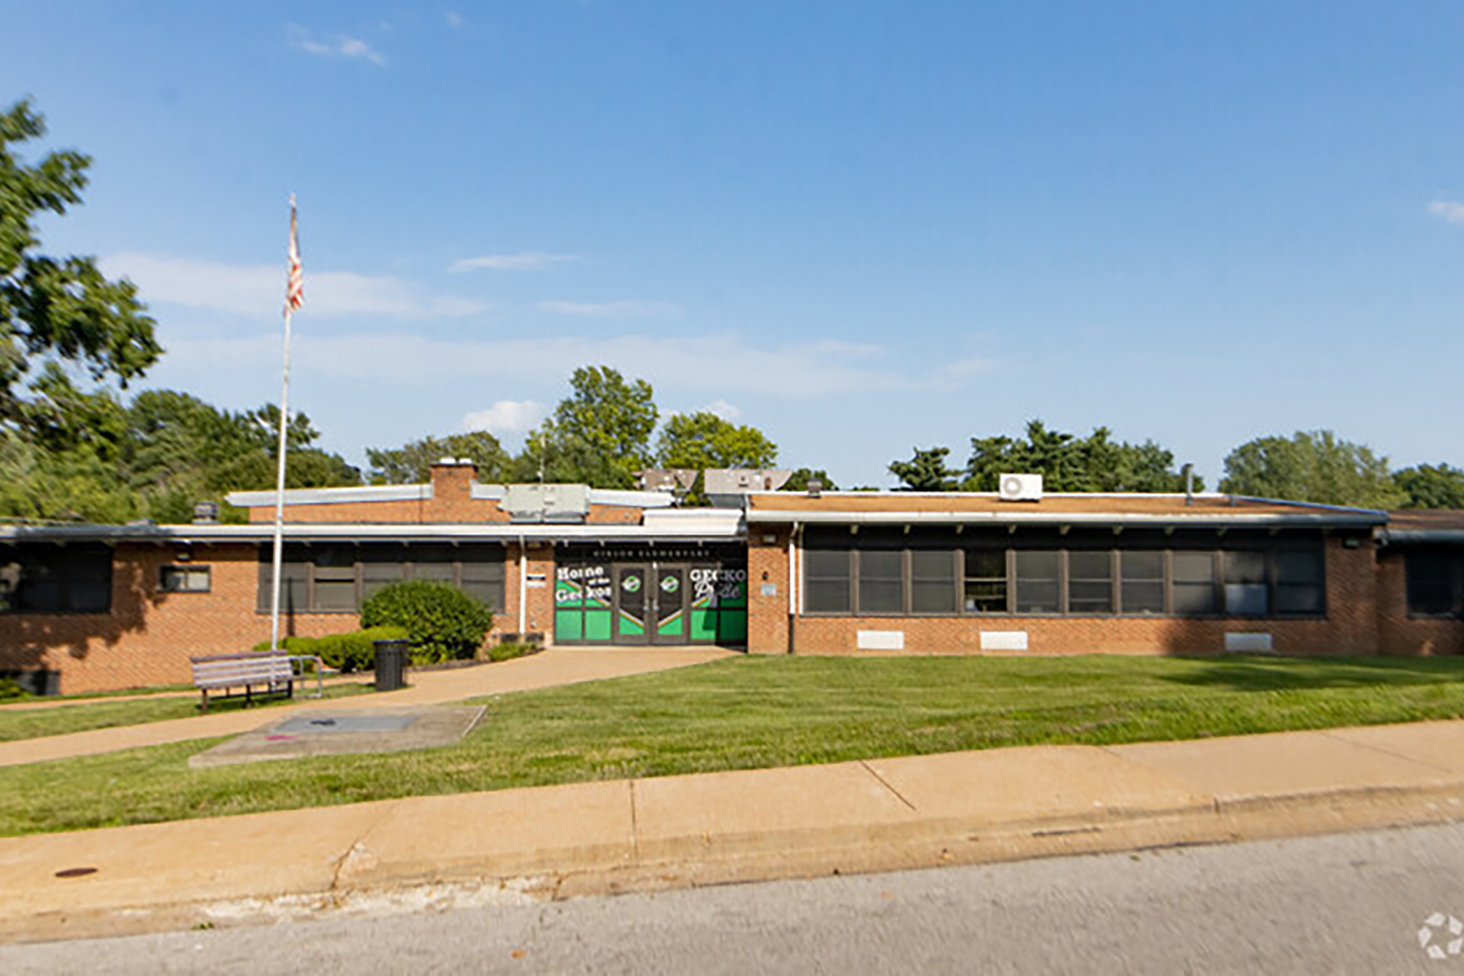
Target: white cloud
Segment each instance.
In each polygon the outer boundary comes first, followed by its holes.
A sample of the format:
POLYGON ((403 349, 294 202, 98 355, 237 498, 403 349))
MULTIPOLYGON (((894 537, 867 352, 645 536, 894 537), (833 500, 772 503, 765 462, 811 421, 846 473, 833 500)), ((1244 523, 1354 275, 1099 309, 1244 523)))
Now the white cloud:
POLYGON ((557 263, 570 262, 578 260, 578 256, 535 252, 488 255, 458 260, 449 267, 450 272, 459 273, 479 269, 502 270, 533 270, 557 263))
POLYGON ((1464 224, 1464 204, 1456 201, 1438 200, 1429 203, 1427 207, 1428 212, 1435 215, 1452 224, 1464 224))
POLYGON ((460 428, 465 431, 487 431, 496 435, 524 432, 534 427, 543 416, 541 405, 531 400, 517 401, 500 399, 484 410, 467 413, 461 421, 460 428))
POLYGON ((290 46, 305 53, 319 57, 332 58, 337 57, 366 60, 379 66, 385 65, 386 59, 362 39, 343 34, 334 34, 324 40, 318 39, 306 28, 293 24, 288 26, 287 31, 290 46))
POLYGON ((447 10, 445 13, 445 19, 448 25, 452 28, 457 29, 464 26, 464 19, 460 14, 453 10, 447 10))
MULTIPOLYGON (((330 336, 302 332, 292 347, 292 357, 301 369, 354 380, 397 384, 440 384, 527 377, 562 383, 575 367, 588 363, 604 364, 652 382, 659 389, 706 394, 710 389, 784 398, 797 398, 852 392, 867 394, 893 390, 926 388, 942 379, 937 374, 913 375, 886 366, 889 352, 881 347, 826 341, 759 348, 736 336, 675 337, 633 334, 605 337, 570 336, 491 340, 443 339, 397 333, 363 332, 330 336)), ((165 338, 170 366, 188 370, 277 368, 280 338, 272 331, 253 336, 165 338)))
POLYGON ((681 309, 673 304, 661 302, 623 301, 604 303, 580 303, 564 301, 547 301, 539 303, 539 308, 556 313, 579 316, 616 319, 679 315, 681 309))
POLYGON ((969 357, 947 363, 941 367, 940 374, 948 380, 958 380, 990 372, 997 368, 998 364, 996 360, 978 357, 969 357))
POLYGON ((718 399, 700 409, 704 412, 710 413, 726 421, 731 422, 737 420, 741 415, 741 410, 724 399, 718 399))
MULTIPOLYGON (((145 301, 221 311, 256 318, 274 318, 282 307, 285 283, 285 267, 265 265, 234 265, 189 259, 125 252, 103 258, 102 267, 109 276, 127 276, 137 284, 145 301)), ((307 265, 305 273, 306 298, 303 314, 325 317, 380 316, 398 319, 420 319, 462 317, 483 313, 491 306, 463 298, 427 295, 410 282, 388 276, 370 276, 347 272, 312 272, 307 265)))

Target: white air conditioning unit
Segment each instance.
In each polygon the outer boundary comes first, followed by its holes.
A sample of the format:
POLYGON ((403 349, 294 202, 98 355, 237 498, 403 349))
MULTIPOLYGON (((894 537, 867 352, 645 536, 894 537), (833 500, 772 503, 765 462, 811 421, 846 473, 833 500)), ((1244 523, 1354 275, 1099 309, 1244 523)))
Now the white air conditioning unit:
POLYGON ((1004 501, 1040 501, 1043 493, 1041 474, 1002 474, 999 478, 999 498, 1004 501))

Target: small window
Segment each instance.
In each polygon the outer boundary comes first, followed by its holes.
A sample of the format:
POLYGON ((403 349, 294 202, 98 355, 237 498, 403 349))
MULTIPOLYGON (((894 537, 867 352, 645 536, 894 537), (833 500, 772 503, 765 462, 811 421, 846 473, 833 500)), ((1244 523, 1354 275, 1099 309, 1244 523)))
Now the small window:
POLYGON ((1112 559, 1109 551, 1070 551, 1068 555, 1068 611, 1075 614, 1107 614, 1113 611, 1112 559))
POLYGON ((912 612, 919 614, 950 614, 956 611, 957 605, 955 552, 951 551, 930 551, 912 550, 911 555, 912 589, 912 612))
POLYGON ((1005 550, 970 550, 965 553, 965 573, 964 606, 967 613, 1004 613, 1008 611, 1008 587, 1005 550))
POLYGON ((1122 551, 1121 556, 1121 611, 1126 614, 1163 614, 1165 609, 1165 595, 1164 553, 1160 551, 1122 551))
POLYGON ((859 612, 864 615, 879 614, 901 614, 904 610, 904 586, 903 573, 904 553, 900 551, 862 550, 858 552, 859 566, 859 612))
POLYGON ((811 549, 804 553, 805 592, 804 597, 806 611, 810 613, 849 613, 851 609, 850 560, 851 553, 847 550, 823 550, 811 549))
POLYGON ((1442 616, 1460 613, 1461 597, 1459 559, 1451 553, 1425 550, 1406 553, 1405 569, 1408 609, 1411 614, 1427 616, 1442 616))
POLYGON ((1016 568, 1016 612, 1021 613, 1060 613, 1060 554, 1055 551, 1018 551, 1015 556, 1016 568))
POLYGON ((1315 550, 1282 550, 1275 553, 1276 575, 1275 612, 1282 614, 1300 614, 1311 615, 1320 614, 1323 609, 1323 564, 1321 553, 1315 550))
POLYGON ((1214 577, 1214 554, 1209 552, 1173 552, 1172 557, 1173 585, 1173 613, 1181 615, 1196 615, 1213 614, 1216 608, 1214 577))
POLYGON ((1225 575, 1225 607, 1227 614, 1235 616, 1261 616, 1270 612, 1269 591, 1266 568, 1266 553, 1258 551, 1230 551, 1224 553, 1225 575))
POLYGON ((198 565, 184 565, 182 566, 162 566, 160 573, 160 590, 166 593, 208 593, 211 589, 211 567, 198 565))

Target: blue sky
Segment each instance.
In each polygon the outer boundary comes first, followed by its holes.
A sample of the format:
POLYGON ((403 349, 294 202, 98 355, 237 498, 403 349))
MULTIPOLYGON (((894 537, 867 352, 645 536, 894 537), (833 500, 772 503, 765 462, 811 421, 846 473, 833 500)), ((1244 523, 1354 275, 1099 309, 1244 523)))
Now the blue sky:
POLYGON ((295 323, 293 402, 325 432, 325 445, 362 464, 365 448, 484 425, 511 445, 562 396, 575 366, 602 362, 653 382, 662 411, 710 408, 769 433, 788 466, 826 467, 839 484, 890 484, 884 466, 918 446, 947 445, 964 462, 970 437, 1017 432, 1033 416, 1079 434, 1104 424, 1123 440, 1157 439, 1215 483, 1228 450, 1256 436, 1325 427, 1389 456, 1396 465, 1464 461, 1464 426, 1454 422, 1464 329, 1464 8, 1455 3, 705 2, 566 0, 490 4, 1 2, 0 103, 31 94, 51 125, 50 145, 79 148, 96 158, 84 207, 42 226, 48 250, 95 254, 140 285, 168 351, 144 385, 185 389, 230 409, 277 401, 288 193, 299 195, 307 300, 295 323))

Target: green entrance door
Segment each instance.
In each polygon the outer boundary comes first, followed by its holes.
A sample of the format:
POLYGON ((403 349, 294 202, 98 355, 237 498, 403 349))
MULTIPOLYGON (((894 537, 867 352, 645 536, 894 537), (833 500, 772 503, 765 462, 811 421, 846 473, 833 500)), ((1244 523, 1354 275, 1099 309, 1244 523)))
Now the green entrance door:
POLYGON ((647 625, 654 605, 649 589, 651 575, 648 567, 640 565, 616 565, 615 570, 615 611, 613 644, 644 644, 648 642, 651 628, 647 625))
POLYGON ((656 565, 653 577, 655 581, 655 610, 652 616, 655 623, 653 643, 664 644, 684 644, 688 642, 687 588, 687 567, 680 565, 656 565))

